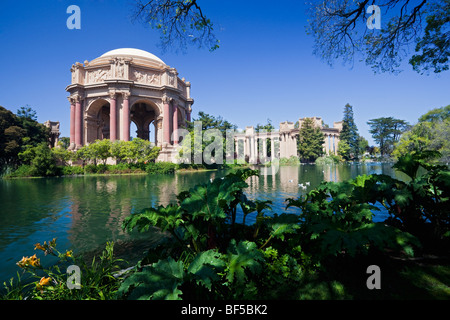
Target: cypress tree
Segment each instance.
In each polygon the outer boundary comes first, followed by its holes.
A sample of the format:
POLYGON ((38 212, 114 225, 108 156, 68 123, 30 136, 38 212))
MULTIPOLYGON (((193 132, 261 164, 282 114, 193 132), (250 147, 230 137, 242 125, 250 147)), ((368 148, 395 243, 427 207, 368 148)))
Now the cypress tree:
POLYGON ((344 108, 344 113, 342 130, 340 134, 340 140, 346 141, 349 147, 347 155, 343 155, 344 158, 349 159, 353 157, 357 157, 359 153, 359 142, 358 140, 359 136, 357 127, 354 121, 353 109, 351 105, 347 103, 344 108))

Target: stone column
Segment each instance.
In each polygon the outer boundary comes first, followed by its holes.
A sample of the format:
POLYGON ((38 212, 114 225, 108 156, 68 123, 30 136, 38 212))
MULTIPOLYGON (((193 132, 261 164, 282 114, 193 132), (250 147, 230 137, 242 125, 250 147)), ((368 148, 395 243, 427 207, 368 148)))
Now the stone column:
POLYGON ((70 149, 72 149, 76 146, 74 146, 75 142, 75 101, 73 98, 69 97, 70 105, 70 149))
POLYGON ((262 139, 263 143, 262 150, 263 148, 262 157, 262 161, 267 162, 267 138, 265 137, 262 139))
POLYGON ((130 116, 129 97, 130 93, 126 92, 122 92, 123 100, 123 122, 122 133, 122 137, 124 141, 129 141, 130 139, 130 116))
POLYGON ((81 97, 76 95, 75 100, 75 144, 77 148, 82 146, 82 116, 81 97))
POLYGON ((169 102, 170 104, 170 99, 166 96, 164 96, 163 99, 163 143, 166 143, 170 144, 170 107, 169 102))
POLYGON ((179 141, 178 141, 179 139, 177 129, 178 131, 178 107, 176 103, 174 103, 173 106, 173 141, 174 145, 178 145, 179 141))
POLYGON ((275 158, 275 149, 274 138, 272 135, 270 139, 271 141, 271 156, 272 162, 275 158))
POLYGON ((110 139, 113 143, 117 138, 117 115, 116 98, 116 94, 115 92, 111 92, 109 93, 110 97, 110 139))

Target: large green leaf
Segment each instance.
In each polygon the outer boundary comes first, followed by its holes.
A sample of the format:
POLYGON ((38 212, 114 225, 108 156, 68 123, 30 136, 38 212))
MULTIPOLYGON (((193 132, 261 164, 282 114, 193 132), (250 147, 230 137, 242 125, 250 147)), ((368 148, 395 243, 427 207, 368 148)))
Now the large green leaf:
POLYGON ((245 182, 237 178, 225 178, 224 180, 218 179, 214 180, 212 183, 199 185, 190 190, 190 195, 181 202, 181 208, 191 214, 194 219, 201 218, 207 221, 211 220, 215 221, 217 219, 222 220, 227 217, 226 211, 230 203, 235 200, 237 196, 237 192, 248 186, 245 182))
POLYGON ((211 289, 212 283, 216 281, 220 280, 218 273, 223 272, 225 267, 225 263, 222 259, 222 255, 214 249, 199 253, 190 264, 187 271, 191 274, 198 284, 204 285, 206 288, 211 289))
POLYGON ((178 287, 184 282, 185 272, 181 261, 176 261, 169 257, 168 259, 159 261, 151 266, 145 268, 141 271, 134 274, 125 279, 118 291, 118 296, 133 300, 180 300, 182 292, 178 287))
POLYGON ((260 262, 264 260, 264 256, 262 252, 258 250, 257 246, 254 242, 244 241, 240 241, 237 245, 235 240, 233 238, 231 241, 226 255, 227 259, 227 273, 226 278, 231 284, 236 280, 237 284, 242 284, 245 282, 246 276, 245 270, 247 270, 251 273, 259 273, 262 269, 260 262))
POLYGON ((273 218, 267 221, 267 223, 271 232, 270 235, 275 238, 279 238, 282 240, 284 240, 285 235, 295 233, 300 227, 299 223, 300 219, 298 215, 294 214, 288 214, 284 213, 280 215, 275 214, 273 218))
POLYGON ((151 225, 159 228, 164 231, 169 230, 173 230, 183 223, 182 211, 179 206, 173 205, 168 205, 167 207, 161 206, 155 208, 151 208, 147 209, 140 213, 130 215, 130 216, 125 219, 122 225, 124 229, 130 231, 136 227, 140 232, 147 231, 151 225))

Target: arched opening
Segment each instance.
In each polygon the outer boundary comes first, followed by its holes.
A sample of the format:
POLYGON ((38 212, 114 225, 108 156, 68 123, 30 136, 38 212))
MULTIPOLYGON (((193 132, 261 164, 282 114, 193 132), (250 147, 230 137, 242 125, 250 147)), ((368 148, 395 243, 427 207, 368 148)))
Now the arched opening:
POLYGON ((130 118, 131 124, 130 129, 132 137, 137 137, 152 142, 156 145, 158 142, 158 129, 156 125, 156 120, 159 115, 159 110, 156 105, 151 102, 147 100, 140 100, 133 104, 130 110, 130 118))
POLYGON ((85 143, 91 143, 98 139, 110 139, 110 105, 108 101, 103 99, 97 99, 91 103, 87 109, 87 115, 86 120, 87 124, 86 129, 86 134, 85 143))

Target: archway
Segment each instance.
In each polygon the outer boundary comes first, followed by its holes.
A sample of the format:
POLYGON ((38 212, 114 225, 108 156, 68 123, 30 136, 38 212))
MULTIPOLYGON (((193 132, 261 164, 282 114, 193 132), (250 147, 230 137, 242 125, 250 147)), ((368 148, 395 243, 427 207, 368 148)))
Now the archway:
POLYGON ((153 102, 146 100, 140 100, 135 102, 130 109, 130 118, 131 124, 130 128, 133 128, 131 134, 134 137, 136 137, 153 142, 156 146, 158 142, 158 128, 156 124, 156 120, 160 113, 158 108, 153 102))
POLYGON ((86 111, 86 118, 87 126, 85 142, 87 143, 91 143, 98 139, 110 139, 110 105, 108 101, 103 99, 97 99, 90 104, 86 111))

